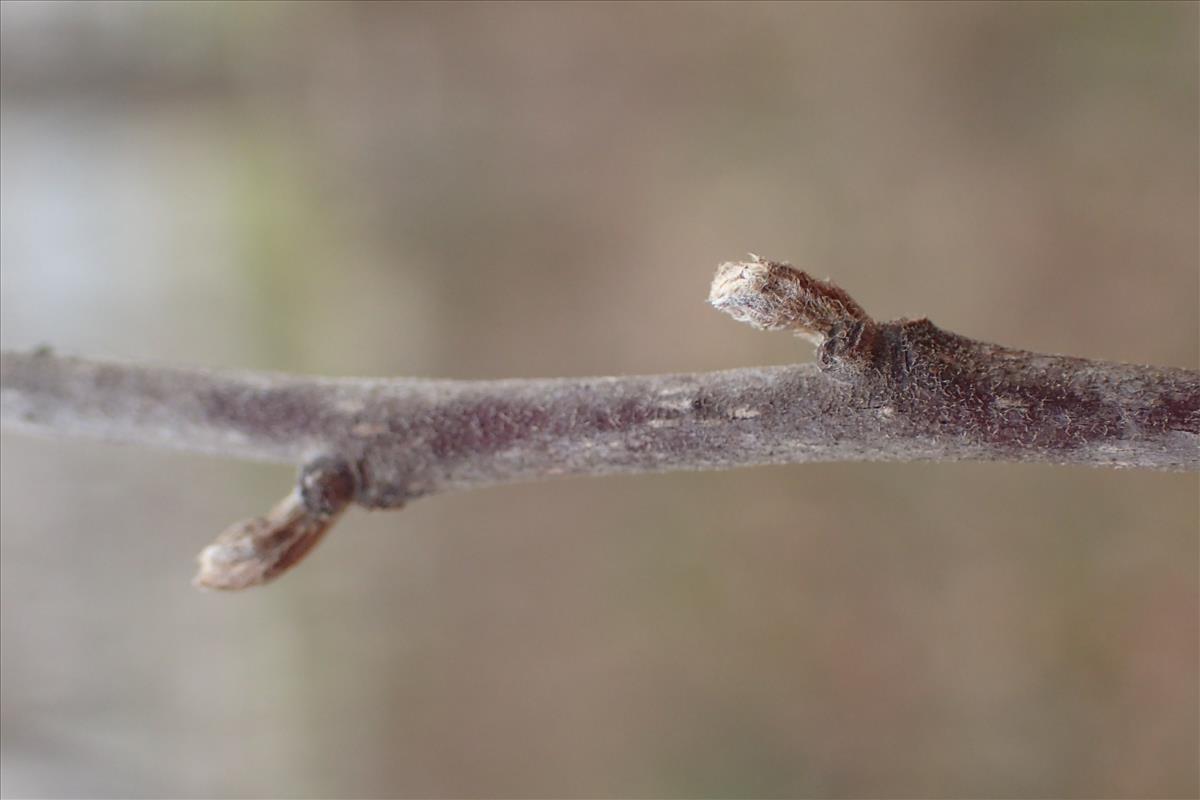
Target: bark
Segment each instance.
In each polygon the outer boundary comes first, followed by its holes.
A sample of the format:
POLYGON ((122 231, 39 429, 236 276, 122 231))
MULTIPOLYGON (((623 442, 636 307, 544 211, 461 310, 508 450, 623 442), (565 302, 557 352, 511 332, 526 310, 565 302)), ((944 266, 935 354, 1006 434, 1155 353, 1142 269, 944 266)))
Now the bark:
MULTIPOLYGON (((393 508, 430 493, 551 477, 830 461, 1010 461, 1165 469, 1200 469, 1200 373, 1187 369, 1119 364, 1005 349, 942 331, 927 320, 876 323, 842 290, 781 264, 756 260, 721 266, 709 299, 716 307, 760 327, 797 331, 820 342, 817 364, 692 374, 580 379, 477 381, 328 379, 121 364, 58 356, 46 351, 0 355, 0 420, 12 430, 78 436, 307 465, 289 509, 230 528, 208 558, 224 555, 244 574, 247 560, 256 562, 246 585, 265 581, 302 556, 350 501, 369 508, 393 508)), ((241 582, 224 574, 205 582, 207 586, 241 582)))

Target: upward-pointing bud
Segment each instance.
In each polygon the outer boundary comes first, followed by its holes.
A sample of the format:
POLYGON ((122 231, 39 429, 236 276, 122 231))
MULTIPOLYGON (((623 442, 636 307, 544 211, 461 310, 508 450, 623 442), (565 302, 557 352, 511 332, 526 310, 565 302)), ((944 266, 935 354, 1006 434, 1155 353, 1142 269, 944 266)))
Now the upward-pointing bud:
POLYGON ((870 317, 845 291, 830 282, 816 279, 788 264, 769 261, 753 255, 751 261, 723 263, 718 269, 712 284, 709 297, 710 304, 738 320, 766 330, 790 330, 819 344, 827 337, 835 325, 856 322, 870 323, 870 317))

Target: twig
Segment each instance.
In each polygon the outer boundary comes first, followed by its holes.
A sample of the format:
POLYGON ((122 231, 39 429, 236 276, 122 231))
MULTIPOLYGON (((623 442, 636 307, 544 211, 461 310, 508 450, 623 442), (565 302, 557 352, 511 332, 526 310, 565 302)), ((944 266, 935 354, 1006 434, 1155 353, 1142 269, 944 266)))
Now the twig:
POLYGON ((755 259, 720 266, 709 298, 714 307, 761 328, 799 332, 819 342, 817 364, 699 374, 551 380, 447 381, 413 379, 341 380, 140 366, 57 356, 49 352, 3 353, 0 359, 0 421, 11 430, 83 436, 302 465, 300 485, 271 515, 235 525, 204 553, 198 584, 217 588, 240 588, 269 580, 300 559, 351 501, 367 508, 396 508, 413 499, 437 492, 562 475, 588 475, 809 462, 870 460, 1013 461, 1165 469, 1200 469, 1200 373, 1186 369, 1118 364, 1005 349, 942 331, 926 320, 875 323, 844 291, 786 265, 755 259))

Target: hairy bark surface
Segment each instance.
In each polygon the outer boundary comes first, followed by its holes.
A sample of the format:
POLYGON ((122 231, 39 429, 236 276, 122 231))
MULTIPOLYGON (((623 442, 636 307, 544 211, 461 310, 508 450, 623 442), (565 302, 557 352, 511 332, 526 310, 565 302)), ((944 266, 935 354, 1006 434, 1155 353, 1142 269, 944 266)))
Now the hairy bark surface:
POLYGON ((248 585, 268 579, 300 558, 350 501, 369 508, 395 508, 430 493, 557 476, 729 468, 753 465, 856 460, 984 460, 1195 470, 1200 468, 1200 373, 1180 368, 1127 365, 1019 351, 979 342, 941 330, 927 320, 876 323, 842 290, 787 266, 757 259, 721 265, 709 300, 721 310, 761 328, 795 331, 819 342, 817 364, 691 374, 579 379, 480 381, 326 379, 132 365, 57 356, 47 351, 3 354, 0 361, 0 419, 10 429, 172 447, 222 455, 311 465, 287 511, 229 529, 224 552, 207 552, 213 564, 257 559, 248 585))

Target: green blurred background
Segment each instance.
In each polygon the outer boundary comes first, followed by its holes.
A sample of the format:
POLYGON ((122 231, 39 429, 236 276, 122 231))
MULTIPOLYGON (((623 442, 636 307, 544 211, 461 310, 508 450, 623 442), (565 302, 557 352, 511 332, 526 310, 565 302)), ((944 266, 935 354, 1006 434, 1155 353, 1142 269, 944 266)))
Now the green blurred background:
MULTIPOLYGON (((1200 287, 1196 4, 486 4, 142 4, 5 2, 0 9, 0 330, 4 344, 161 362, 323 373, 487 378, 694 371, 811 359, 806 343, 735 324, 703 303, 714 265, 752 251, 833 277, 879 318, 926 315, 955 332, 1023 348, 1197 368, 1200 287)), ((290 469, 115 446, 4 436, 2 467, 2 786, 5 796, 1197 797, 1200 489, 1195 476, 995 464, 829 465, 540 483, 424 499, 402 512, 352 513, 304 566, 269 588, 227 597, 189 588, 193 555, 230 521, 263 511, 292 481, 290 469)))

